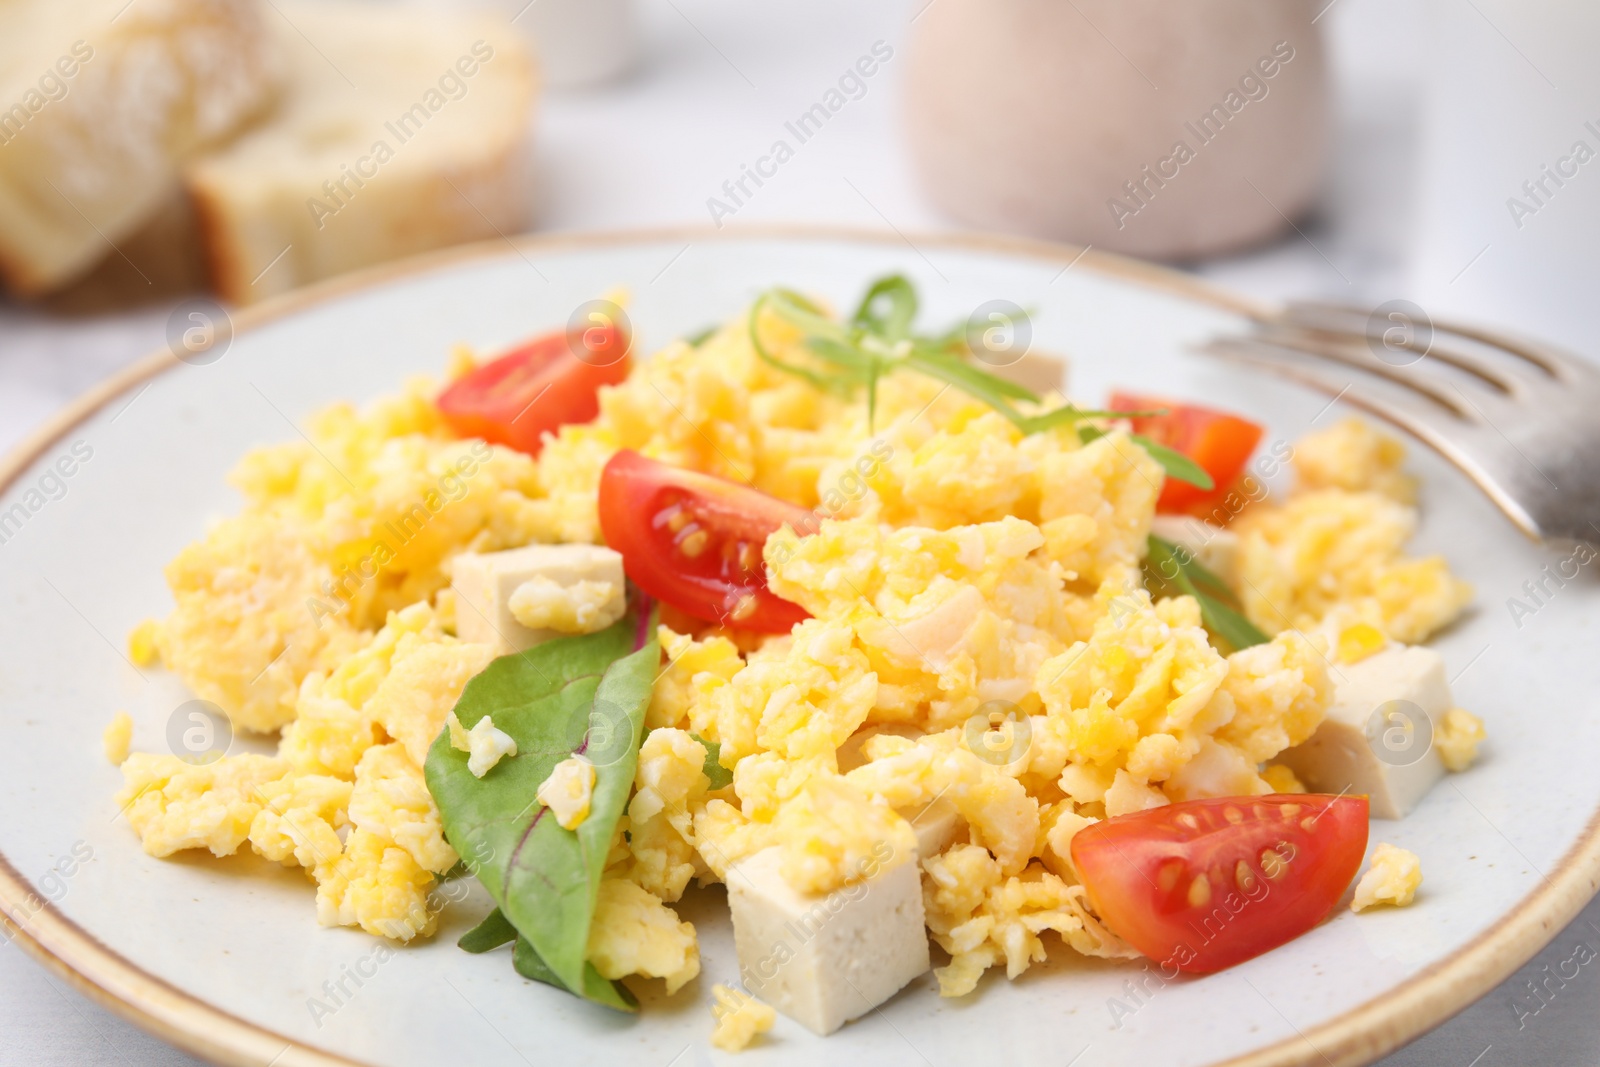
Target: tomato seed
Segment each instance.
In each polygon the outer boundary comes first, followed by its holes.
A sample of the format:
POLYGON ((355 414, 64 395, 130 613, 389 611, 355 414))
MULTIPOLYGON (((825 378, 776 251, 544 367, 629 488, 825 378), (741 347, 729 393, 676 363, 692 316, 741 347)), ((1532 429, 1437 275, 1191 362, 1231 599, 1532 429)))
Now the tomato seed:
POLYGON ((1285 872, 1287 865, 1277 851, 1273 849, 1266 849, 1260 854, 1260 862, 1263 873, 1268 879, 1275 879, 1285 872))
POLYGON ((1156 880, 1159 890, 1164 893, 1169 892, 1174 888, 1185 869, 1185 865, 1181 860, 1173 859, 1167 861, 1161 865, 1156 874, 1156 880))
POLYGON ((701 556, 709 545, 710 535, 703 529, 695 527, 682 535, 678 542, 679 550, 686 556, 692 559, 701 556))
POLYGON ((1206 874, 1202 873, 1191 882, 1187 897, 1190 907, 1201 908, 1207 906, 1211 899, 1211 889, 1209 880, 1206 874))
POLYGON ((1248 894, 1252 891, 1257 882, 1255 874, 1244 860, 1239 860, 1235 868, 1235 881, 1241 891, 1248 894))

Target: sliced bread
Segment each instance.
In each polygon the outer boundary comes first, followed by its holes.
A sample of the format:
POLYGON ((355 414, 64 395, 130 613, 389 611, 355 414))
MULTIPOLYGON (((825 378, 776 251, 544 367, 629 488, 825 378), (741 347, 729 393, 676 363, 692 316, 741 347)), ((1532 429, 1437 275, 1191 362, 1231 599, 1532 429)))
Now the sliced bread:
POLYGON ((274 115, 230 146, 193 164, 186 173, 215 290, 228 301, 244 304, 355 268, 447 245, 521 231, 530 221, 532 198, 529 152, 537 79, 532 55, 504 20, 326 0, 275 0, 271 26, 287 58, 286 86, 274 115))
POLYGON ((183 163, 200 151, 223 140, 270 102, 276 70, 257 0, 0 0, 0 275, 15 292, 31 296, 45 293, 89 272, 171 196, 183 163))

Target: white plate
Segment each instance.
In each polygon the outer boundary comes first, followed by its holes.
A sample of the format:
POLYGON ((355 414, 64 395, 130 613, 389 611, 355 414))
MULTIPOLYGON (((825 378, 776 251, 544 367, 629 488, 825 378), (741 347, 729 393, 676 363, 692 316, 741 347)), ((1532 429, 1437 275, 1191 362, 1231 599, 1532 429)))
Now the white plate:
MULTIPOLYGON (((188 696, 159 670, 137 671, 122 652, 136 622, 170 608, 161 567, 213 517, 238 508, 223 476, 249 446, 293 437, 290 422, 337 398, 371 399, 415 372, 437 374, 453 341, 488 349, 564 321, 578 304, 622 283, 633 290, 632 318, 645 349, 739 310, 759 288, 779 282, 847 301, 875 274, 904 270, 920 285, 928 325, 957 320, 997 296, 1034 309, 1035 346, 1072 356, 1075 393, 1096 400, 1114 383, 1217 402, 1267 421, 1271 438, 1292 439, 1340 415, 1320 397, 1206 361, 1187 347, 1217 330, 1240 328, 1245 305, 1177 275, 1079 250, 1009 241, 816 233, 693 231, 486 245, 325 287, 237 317, 240 332, 222 358, 202 367, 154 356, 74 407, 0 469, 0 514, 38 488, 55 491, 0 548, 0 706, 6 742, 0 749, 0 900, 20 944, 117 1010, 176 1043, 224 1062, 294 1064, 696 1063, 723 1059, 707 1047, 709 984, 738 976, 723 899, 716 890, 690 894, 683 911, 701 930, 703 977, 671 1003, 649 1002, 642 1017, 624 1018, 515 976, 505 955, 467 956, 453 940, 488 907, 482 898, 447 909, 437 938, 375 963, 376 940, 354 930, 317 927, 305 877, 250 858, 148 859, 110 801, 121 777, 100 755, 99 731, 119 707, 134 715, 136 748, 162 749, 170 715, 188 696), (78 441, 93 452, 58 489, 44 471, 78 441), (309 1001, 342 979, 349 994, 333 1015, 313 1013, 309 1001)), ((1518 627, 1505 603, 1557 556, 1527 543, 1454 471, 1420 449, 1412 461, 1425 479, 1419 551, 1442 551, 1478 588, 1476 613, 1440 639, 1460 702, 1486 719, 1491 738, 1480 766, 1443 784, 1403 823, 1375 823, 1373 836, 1419 853, 1427 878, 1415 907, 1356 915, 1345 912, 1287 947, 1217 976, 1162 984, 1141 966, 1079 960, 1066 951, 1013 984, 994 972, 964 1001, 940 1000, 930 976, 824 1043, 785 1019, 741 1063, 983 1063, 1340 1064, 1367 1062, 1469 1003, 1533 954, 1589 898, 1600 863, 1600 779, 1591 754, 1600 750, 1600 593, 1588 574, 1560 589, 1518 627)))

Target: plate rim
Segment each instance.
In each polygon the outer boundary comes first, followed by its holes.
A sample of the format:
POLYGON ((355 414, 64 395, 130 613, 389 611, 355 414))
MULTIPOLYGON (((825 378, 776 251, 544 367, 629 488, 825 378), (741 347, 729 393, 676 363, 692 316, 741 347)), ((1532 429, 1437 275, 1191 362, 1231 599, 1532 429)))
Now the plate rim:
MULTIPOLYGON (((1598 809, 1554 870, 1485 933, 1426 968, 1396 990, 1382 993, 1308 1030, 1280 1040, 1209 1067, 1358 1067, 1389 1053, 1473 1003, 1529 960, 1575 917, 1600 886, 1600 813, 1598 809)), ((993 234, 958 231, 914 234, 863 227, 773 223, 727 226, 674 226, 524 235, 466 244, 360 270, 228 313, 234 335, 344 297, 471 262, 524 254, 581 250, 682 240, 688 243, 764 240, 841 241, 963 251, 999 253, 1085 268, 1247 317, 1264 317, 1270 306, 1174 269, 1080 245, 993 234)), ((365 1067, 363 1063, 283 1035, 227 1011, 156 976, 113 950, 61 912, 0 852, 0 929, 30 956, 97 1004, 181 1049, 227 1067, 365 1067)), ((87 390, 0 457, 0 493, 53 444, 118 397, 183 364, 165 348, 141 358, 87 390)))

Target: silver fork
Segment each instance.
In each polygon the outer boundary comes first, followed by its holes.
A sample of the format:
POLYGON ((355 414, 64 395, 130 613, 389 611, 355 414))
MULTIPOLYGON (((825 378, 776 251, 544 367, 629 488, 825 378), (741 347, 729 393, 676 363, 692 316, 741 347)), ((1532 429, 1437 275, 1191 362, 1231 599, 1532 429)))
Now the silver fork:
POLYGON ((1317 303, 1296 303, 1258 321, 1251 335, 1213 338, 1201 351, 1285 376, 1363 408, 1399 426, 1440 452, 1473 480, 1516 525, 1535 540, 1600 540, 1600 368, 1546 344, 1457 323, 1432 323, 1397 309, 1385 315, 1352 307, 1317 303))

